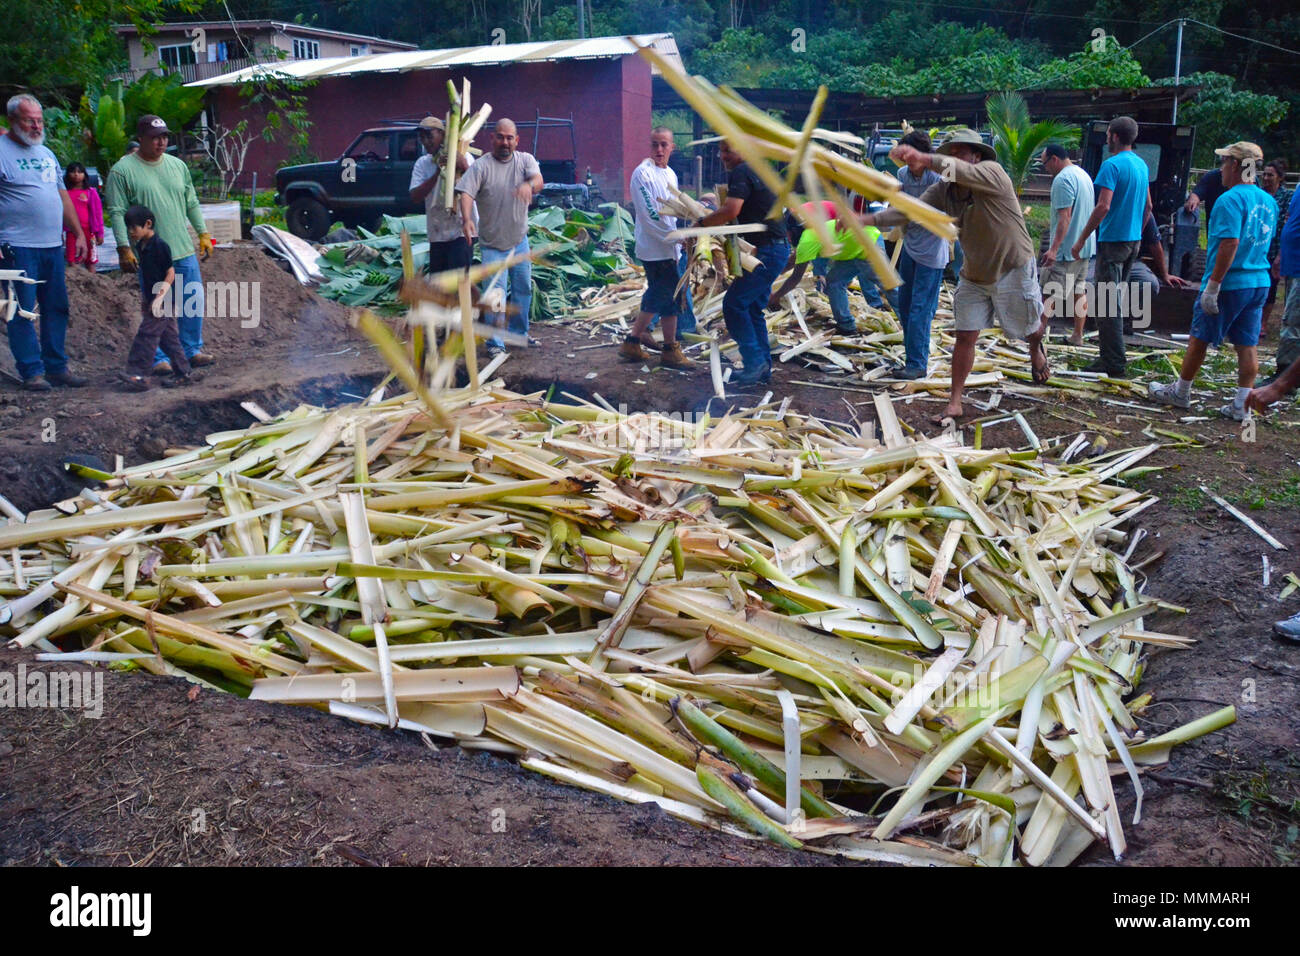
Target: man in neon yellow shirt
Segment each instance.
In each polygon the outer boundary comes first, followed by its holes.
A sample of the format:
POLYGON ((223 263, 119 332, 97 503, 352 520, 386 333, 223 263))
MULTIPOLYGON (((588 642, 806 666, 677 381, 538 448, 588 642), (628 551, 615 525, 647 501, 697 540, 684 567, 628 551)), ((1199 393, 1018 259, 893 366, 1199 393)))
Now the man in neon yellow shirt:
MULTIPOLYGON (((858 278, 862 293, 868 304, 877 309, 883 308, 879 281, 865 256, 863 248, 848 229, 840 227, 835 219, 836 209, 832 203, 823 202, 824 212, 833 230, 833 238, 839 246, 839 251, 827 257, 831 262, 827 275, 827 291, 837 331, 846 335, 856 333, 856 326, 848 308, 848 287, 854 277, 858 278)), ((775 309, 779 300, 799 283, 810 263, 824 255, 821 240, 812 229, 804 229, 797 239, 796 246, 783 271, 793 269, 791 275, 769 298, 768 308, 775 309)), ((866 236, 882 249, 879 229, 864 225, 866 236)), ((884 296, 897 313, 895 290, 890 290, 884 296)))
MULTIPOLYGON (((205 307, 204 289, 195 250, 186 227, 187 220, 198 236, 201 256, 205 261, 214 247, 206 228, 188 168, 182 160, 165 152, 171 133, 163 119, 153 115, 145 115, 137 123, 139 150, 125 156, 113 166, 106 181, 106 209, 118 245, 119 259, 124 271, 135 272, 138 268, 136 258, 126 240, 125 211, 132 205, 146 206, 154 213, 156 233, 172 251, 182 309, 177 319, 182 347, 191 365, 197 367, 213 364, 213 358, 203 350, 202 325, 205 307)), ((165 354, 160 349, 155 356, 154 374, 170 374, 172 370, 165 354)))

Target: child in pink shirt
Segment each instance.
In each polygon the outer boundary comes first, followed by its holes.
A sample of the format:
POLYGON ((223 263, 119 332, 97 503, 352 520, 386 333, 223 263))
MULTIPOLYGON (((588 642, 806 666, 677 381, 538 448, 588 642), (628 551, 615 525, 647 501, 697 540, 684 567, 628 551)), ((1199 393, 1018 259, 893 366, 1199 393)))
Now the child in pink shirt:
MULTIPOLYGON (((68 164, 65 173, 65 187, 76 211, 83 231, 88 239, 88 253, 85 263, 86 268, 93 272, 99 260, 96 247, 104 243, 104 225, 102 204, 97 190, 89 187, 85 168, 79 161, 68 164)), ((65 230, 65 256, 68 264, 76 264, 75 236, 65 230)))

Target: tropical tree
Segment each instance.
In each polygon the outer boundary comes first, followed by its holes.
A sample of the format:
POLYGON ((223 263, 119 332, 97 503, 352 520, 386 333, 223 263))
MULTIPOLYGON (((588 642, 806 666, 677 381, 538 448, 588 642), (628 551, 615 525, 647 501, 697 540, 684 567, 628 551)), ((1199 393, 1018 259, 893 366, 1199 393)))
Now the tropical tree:
POLYGON ((1018 195, 1022 192, 1029 175, 1037 164, 1039 152, 1050 142, 1057 142, 1065 146, 1076 146, 1081 138, 1079 126, 1051 120, 1032 122, 1025 99, 1016 92, 1004 92, 991 95, 986 101, 986 110, 997 158, 1009 175, 1018 195))

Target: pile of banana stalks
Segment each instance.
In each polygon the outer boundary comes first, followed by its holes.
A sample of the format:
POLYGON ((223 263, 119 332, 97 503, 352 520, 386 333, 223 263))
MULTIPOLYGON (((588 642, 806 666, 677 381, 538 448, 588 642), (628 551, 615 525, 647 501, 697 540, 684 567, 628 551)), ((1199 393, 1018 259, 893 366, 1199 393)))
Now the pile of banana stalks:
POLYGON ((1066 865, 1097 840, 1119 856, 1126 848, 1119 796, 1131 786, 1141 815, 1142 765, 1166 762, 1171 746, 1232 722, 1232 707, 1150 739, 1135 720, 1148 698, 1135 696, 1147 651, 1192 643, 1144 624, 1164 604, 1143 594, 1125 529, 1154 499, 1117 484, 1155 445, 1064 463, 1028 451, 973 449, 953 435, 906 437, 884 396, 876 404, 883 442, 768 404, 716 420, 610 411, 508 392, 486 367, 476 384, 388 396, 382 386, 361 403, 330 409, 301 406, 276 417, 251 404, 252 428, 210 434, 203 445, 99 477, 100 488, 27 515, 6 504, 0 535, 0 622, 11 646, 172 676, 262 700, 296 704, 502 754, 554 779, 633 802, 651 802, 692 823, 854 859, 922 865, 1066 865))

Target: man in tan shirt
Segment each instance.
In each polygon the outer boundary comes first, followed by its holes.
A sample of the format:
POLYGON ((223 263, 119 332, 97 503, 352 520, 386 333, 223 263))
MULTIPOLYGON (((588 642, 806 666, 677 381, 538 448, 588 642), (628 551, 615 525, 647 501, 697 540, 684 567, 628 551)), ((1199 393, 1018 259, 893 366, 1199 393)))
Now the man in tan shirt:
MULTIPOLYGON (((908 146, 896 146, 890 156, 900 163, 926 164, 941 174, 942 181, 929 187, 920 197, 923 202, 955 218, 965 256, 953 302, 956 333, 950 401, 936 423, 947 417, 959 419, 963 416, 962 393, 974 359, 975 345, 980 332, 996 321, 1008 338, 1028 341, 1034 382, 1044 385, 1051 375, 1043 343, 1043 302, 1038 280, 1036 259, 1017 196, 1008 175, 996 161, 996 153, 970 129, 953 130, 936 153, 922 153, 908 146)), ((887 227, 905 223, 903 213, 889 209, 862 217, 863 224, 887 227)))

